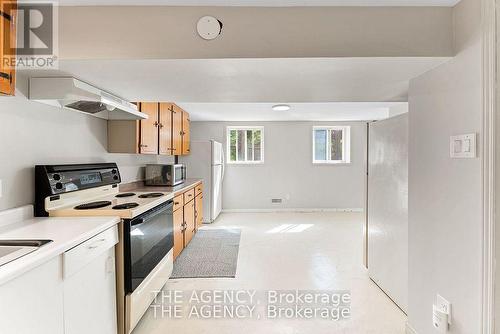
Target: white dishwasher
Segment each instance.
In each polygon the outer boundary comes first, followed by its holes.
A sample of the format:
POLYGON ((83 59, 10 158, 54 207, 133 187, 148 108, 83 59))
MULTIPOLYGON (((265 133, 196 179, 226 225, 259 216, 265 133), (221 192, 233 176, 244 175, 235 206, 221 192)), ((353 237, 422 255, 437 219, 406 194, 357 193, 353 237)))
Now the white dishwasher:
POLYGON ((118 242, 118 231, 116 225, 64 253, 63 258, 64 302, 64 324, 65 334, 86 334, 90 333, 109 334, 117 334, 116 291, 115 252, 114 247, 118 242))

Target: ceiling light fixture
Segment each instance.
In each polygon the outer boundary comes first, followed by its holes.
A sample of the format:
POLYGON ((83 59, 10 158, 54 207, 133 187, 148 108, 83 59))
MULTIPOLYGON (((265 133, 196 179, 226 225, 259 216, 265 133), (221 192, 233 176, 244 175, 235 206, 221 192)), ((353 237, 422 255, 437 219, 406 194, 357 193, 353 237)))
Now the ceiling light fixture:
POLYGON ((271 108, 275 111, 287 111, 291 109, 292 108, 288 105, 284 104, 277 104, 279 105, 275 105, 271 108))

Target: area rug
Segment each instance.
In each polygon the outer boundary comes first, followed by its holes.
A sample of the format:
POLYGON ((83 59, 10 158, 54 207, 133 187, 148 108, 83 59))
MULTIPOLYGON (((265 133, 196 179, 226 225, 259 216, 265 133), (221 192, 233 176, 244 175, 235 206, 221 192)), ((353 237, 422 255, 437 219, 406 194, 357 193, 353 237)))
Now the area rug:
POLYGON ((241 230, 237 229, 200 229, 195 235, 189 244, 175 260, 171 279, 186 278, 234 278, 236 275, 241 230))

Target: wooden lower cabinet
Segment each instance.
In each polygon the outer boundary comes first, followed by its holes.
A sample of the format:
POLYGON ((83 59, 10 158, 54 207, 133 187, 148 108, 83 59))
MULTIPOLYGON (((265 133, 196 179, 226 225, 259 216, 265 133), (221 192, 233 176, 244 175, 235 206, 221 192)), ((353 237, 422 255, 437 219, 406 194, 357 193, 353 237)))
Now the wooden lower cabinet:
POLYGON ((195 210, 194 201, 192 200, 184 206, 184 212, 185 234, 185 241, 184 245, 187 246, 192 239, 196 231, 195 216, 195 210))
POLYGON ((203 195, 204 194, 200 193, 195 197, 195 215, 196 227, 196 231, 202 225, 203 221, 203 195))
POLYGON ((182 207, 173 212, 173 220, 174 242, 174 248, 173 255, 174 259, 180 254, 184 247, 184 220, 183 209, 182 207))
MULTIPOLYGON (((202 203, 203 195, 200 191, 194 199, 195 188, 191 188, 183 193, 176 195, 174 199, 173 225, 174 235, 174 249, 173 253, 174 259, 178 257, 184 248, 187 246, 194 236, 198 228, 202 223, 202 203)), ((199 184, 196 189, 202 189, 199 184)))

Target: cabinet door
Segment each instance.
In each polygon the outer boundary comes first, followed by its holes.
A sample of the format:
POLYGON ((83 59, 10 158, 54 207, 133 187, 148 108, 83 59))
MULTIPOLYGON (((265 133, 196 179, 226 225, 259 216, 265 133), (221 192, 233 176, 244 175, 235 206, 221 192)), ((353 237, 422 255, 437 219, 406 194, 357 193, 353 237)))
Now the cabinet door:
POLYGON ((203 194, 201 193, 197 195, 195 199, 195 210, 196 226, 196 230, 202 225, 203 219, 203 194))
POLYGON ((15 6, 15 1, 8 1, 0 0, 0 11, 5 11, 5 15, 0 15, 0 94, 11 95, 15 95, 15 72, 14 63, 16 55, 15 56, 16 34, 15 11, 11 9, 15 6))
POLYGON ((184 225, 183 208, 181 208, 173 212, 173 219, 174 241, 174 245, 173 258, 175 259, 182 251, 184 247, 184 225))
POLYGON ((182 155, 186 155, 190 154, 190 118, 189 113, 183 111, 182 114, 183 115, 182 120, 182 155))
POLYGON ((195 212, 194 201, 190 202, 184 206, 184 211, 185 233, 185 245, 183 246, 187 246, 193 237, 195 232, 195 212))
POLYGON ((140 103, 140 111, 148 115, 148 120, 140 120, 140 154, 158 154, 158 103, 146 102, 148 103, 140 103))
POLYGON ((181 155, 182 153, 182 110, 178 107, 176 105, 172 105, 172 138, 173 154, 176 155, 181 155))
POLYGON ((61 255, 0 286, 0 333, 31 334, 35 333, 40 334, 64 334, 63 296, 62 263, 61 255))
POLYGON ((72 275, 64 280, 64 322, 65 334, 85 334, 89 333, 112 334, 117 334, 116 293, 116 281, 114 260, 115 256, 113 247, 103 253, 72 275))
POLYGON ((172 116, 171 105, 167 103, 160 103, 159 106, 159 154, 164 155, 172 155, 172 116))

